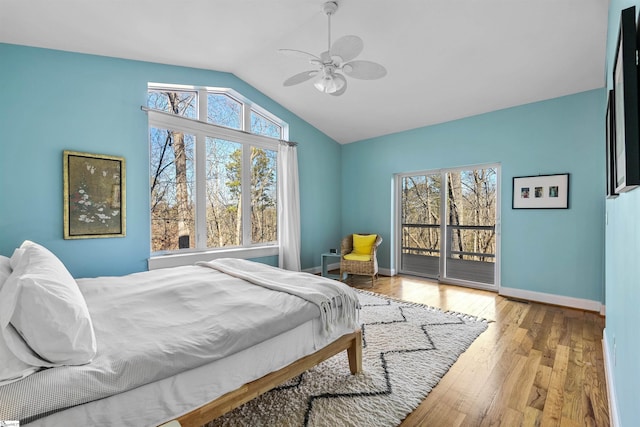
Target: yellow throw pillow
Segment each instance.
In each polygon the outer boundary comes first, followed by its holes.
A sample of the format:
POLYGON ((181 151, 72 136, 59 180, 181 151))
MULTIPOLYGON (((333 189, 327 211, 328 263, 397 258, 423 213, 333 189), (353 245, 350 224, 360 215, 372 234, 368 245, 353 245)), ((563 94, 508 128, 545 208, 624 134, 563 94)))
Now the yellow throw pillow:
POLYGON ((360 255, 370 255, 372 247, 376 240, 377 234, 365 235, 353 234, 353 248, 354 248, 352 253, 360 255))

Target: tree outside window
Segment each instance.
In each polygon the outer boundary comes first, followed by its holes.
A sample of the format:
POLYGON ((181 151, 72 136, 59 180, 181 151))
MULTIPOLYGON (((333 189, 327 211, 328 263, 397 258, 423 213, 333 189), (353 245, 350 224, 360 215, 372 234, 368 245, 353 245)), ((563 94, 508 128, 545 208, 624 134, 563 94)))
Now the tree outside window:
POLYGON ((222 248, 275 243, 277 239, 277 141, 269 138, 282 138, 283 125, 226 93, 214 93, 203 90, 176 90, 172 88, 150 87, 148 94, 148 108, 185 119, 187 121, 176 121, 161 115, 150 117, 149 136, 150 144, 151 240, 152 252, 165 252, 186 249, 222 248), (205 109, 199 115, 199 96, 207 100, 205 109), (250 133, 256 135, 254 143, 243 127, 243 123, 249 123, 250 133), (197 118, 206 116, 207 125, 197 118), (171 125, 162 127, 157 122, 171 125), (197 172, 199 167, 203 172, 200 176, 197 172), (245 121, 243 111, 249 115, 245 121))

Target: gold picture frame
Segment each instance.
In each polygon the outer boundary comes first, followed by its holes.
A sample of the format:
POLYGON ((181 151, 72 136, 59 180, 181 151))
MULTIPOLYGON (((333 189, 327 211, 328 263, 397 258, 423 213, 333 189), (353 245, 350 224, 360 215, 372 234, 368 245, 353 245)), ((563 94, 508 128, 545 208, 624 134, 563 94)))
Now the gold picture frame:
POLYGON ((77 239, 122 237, 126 236, 126 176, 125 159, 121 157, 64 150, 63 155, 64 195, 64 239, 77 239))

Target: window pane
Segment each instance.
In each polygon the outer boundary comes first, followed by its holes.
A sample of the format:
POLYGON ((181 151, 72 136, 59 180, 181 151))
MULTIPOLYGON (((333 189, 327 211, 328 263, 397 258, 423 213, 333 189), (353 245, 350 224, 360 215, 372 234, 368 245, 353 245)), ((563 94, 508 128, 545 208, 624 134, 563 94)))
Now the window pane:
POLYGON ((150 156, 151 216, 152 252, 195 247, 194 198, 194 166, 193 159, 195 136, 173 130, 161 129, 150 127, 150 156))
POLYGON ((147 106, 152 109, 161 111, 189 118, 197 119, 197 92, 183 91, 176 91, 148 90, 148 101, 147 106))
POLYGON ((206 142, 207 163, 206 170, 207 228, 207 247, 221 247, 242 245, 241 173, 242 169, 242 145, 238 143, 207 137, 206 142))
POLYGON ((251 113, 251 133, 257 134, 269 137, 276 138, 281 138, 281 126, 268 119, 252 110, 251 113))
POLYGON ((224 94, 217 94, 209 93, 207 97, 208 102, 207 109, 207 122, 235 129, 242 129, 242 119, 241 121, 242 104, 230 97, 224 94))
POLYGON ((451 237, 449 244, 452 252, 451 258, 487 262, 495 262, 495 222, 496 214, 495 209, 497 193, 497 176, 496 169, 488 168, 448 173, 448 227, 451 237))
MULTIPOLYGON (((438 257, 440 252, 440 184, 441 180, 439 173, 429 175, 416 175, 404 177, 402 181, 402 255, 412 255, 438 257)), ((406 256, 407 263, 412 257, 406 256)))
POLYGON ((277 172, 276 168, 277 152, 273 150, 252 147, 251 154, 251 219, 252 243, 260 243, 275 242, 277 239, 277 215, 276 192, 276 182, 277 172))

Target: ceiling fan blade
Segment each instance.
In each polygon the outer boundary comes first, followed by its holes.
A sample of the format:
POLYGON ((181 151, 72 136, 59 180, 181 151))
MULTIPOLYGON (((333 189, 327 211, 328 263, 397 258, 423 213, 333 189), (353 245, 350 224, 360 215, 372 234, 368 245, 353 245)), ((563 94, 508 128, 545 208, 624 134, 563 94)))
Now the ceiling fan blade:
POLYGON ((331 57, 329 51, 325 51, 320 54, 320 59, 323 63, 327 63, 331 62, 331 57))
POLYGON ((309 60, 310 59, 315 59, 320 61, 320 58, 313 54, 304 51, 293 49, 278 49, 278 52, 288 56, 293 57, 301 58, 309 60))
POLYGON ((344 84, 341 89, 335 92, 329 94, 333 96, 339 96, 346 92, 347 86, 347 80, 340 74, 336 74, 338 73, 334 74, 334 79, 338 79, 343 81, 345 83, 344 84))
POLYGON ((378 79, 383 77, 388 73, 385 67, 375 62, 363 60, 357 60, 346 63, 342 67, 343 72, 349 76, 354 78, 368 80, 378 79))
POLYGON ((298 84, 308 80, 314 77, 319 71, 317 70, 310 70, 312 71, 307 71, 294 75, 283 82, 283 86, 290 86, 298 84))
POLYGON ((340 38, 333 43, 330 50, 331 56, 337 56, 341 58, 343 63, 351 60, 358 56, 362 52, 364 45, 362 40, 360 37, 353 35, 348 35, 340 38))

